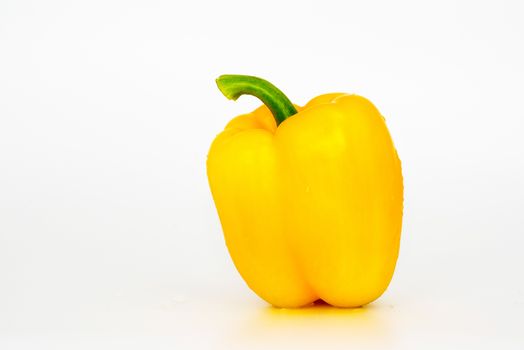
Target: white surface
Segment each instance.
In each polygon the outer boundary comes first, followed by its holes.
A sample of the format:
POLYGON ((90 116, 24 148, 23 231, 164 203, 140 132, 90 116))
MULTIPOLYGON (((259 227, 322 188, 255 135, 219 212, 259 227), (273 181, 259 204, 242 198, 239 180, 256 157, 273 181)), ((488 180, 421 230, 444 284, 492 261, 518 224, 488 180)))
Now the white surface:
POLYGON ((524 348, 523 214, 524 180, 524 29, 522 1, 365 2, 237 2, 139 1, 5 1, 0 2, 0 349, 22 349, 209 348, 436 348, 524 348), (321 92, 352 91, 370 98, 385 116, 403 163, 405 182, 405 217, 400 256, 394 278, 386 294, 371 306, 357 310, 330 309, 280 310, 270 308, 246 288, 229 259, 207 184, 204 159, 212 139, 233 116, 254 109, 259 102, 246 97, 235 103, 226 100, 214 86, 214 78, 223 73, 255 74, 271 80, 300 105, 321 92))

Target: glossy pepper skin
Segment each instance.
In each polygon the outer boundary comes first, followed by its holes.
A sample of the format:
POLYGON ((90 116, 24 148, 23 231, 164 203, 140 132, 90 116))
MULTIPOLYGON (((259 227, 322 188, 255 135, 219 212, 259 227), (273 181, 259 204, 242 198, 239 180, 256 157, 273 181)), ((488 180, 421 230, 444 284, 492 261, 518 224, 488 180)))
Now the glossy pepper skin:
POLYGON ((371 102, 361 96, 339 93, 332 93, 315 97, 303 107, 296 107, 297 113, 287 118, 278 126, 270 110, 264 105, 250 113, 233 118, 212 144, 207 158, 207 173, 210 186, 220 219, 228 249, 236 267, 250 288, 270 304, 280 307, 298 307, 307 305, 319 299, 338 307, 357 307, 373 301, 385 291, 392 277, 398 256, 403 208, 403 182, 400 162, 383 117, 371 102))

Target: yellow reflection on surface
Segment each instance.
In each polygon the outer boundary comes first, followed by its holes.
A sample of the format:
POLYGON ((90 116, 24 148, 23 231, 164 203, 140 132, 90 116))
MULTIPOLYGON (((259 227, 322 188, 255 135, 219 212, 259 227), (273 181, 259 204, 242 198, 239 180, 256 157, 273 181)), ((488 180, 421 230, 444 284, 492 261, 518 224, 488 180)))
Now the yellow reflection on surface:
POLYGON ((363 307, 350 309, 335 308, 324 303, 316 303, 311 306, 297 309, 280 309, 269 306, 257 309, 252 318, 248 319, 237 333, 236 338, 250 345, 293 347, 299 345, 304 348, 320 348, 324 347, 335 348, 383 347, 388 345, 391 339, 388 324, 387 311, 391 310, 392 306, 377 304, 371 304, 363 307))

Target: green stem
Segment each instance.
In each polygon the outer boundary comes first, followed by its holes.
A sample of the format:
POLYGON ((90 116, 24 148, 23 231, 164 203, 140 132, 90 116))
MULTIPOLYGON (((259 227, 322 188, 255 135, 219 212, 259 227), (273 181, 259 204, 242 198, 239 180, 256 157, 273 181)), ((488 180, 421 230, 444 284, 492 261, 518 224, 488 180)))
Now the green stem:
POLYGON ((229 99, 235 100, 242 95, 246 94, 254 96, 260 99, 270 110, 276 120, 277 126, 287 118, 297 113, 296 109, 284 93, 268 81, 257 77, 244 75, 221 75, 216 81, 218 87, 223 94, 229 99))

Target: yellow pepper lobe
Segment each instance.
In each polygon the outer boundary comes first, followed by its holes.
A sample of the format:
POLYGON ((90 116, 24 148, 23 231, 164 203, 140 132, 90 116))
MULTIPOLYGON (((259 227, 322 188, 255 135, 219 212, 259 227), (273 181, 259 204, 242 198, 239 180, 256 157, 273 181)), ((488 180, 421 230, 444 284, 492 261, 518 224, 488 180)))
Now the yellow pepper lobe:
POLYGON ((208 154, 207 169, 209 183, 218 212, 229 252, 237 269, 250 288, 267 302, 280 307, 300 307, 321 299, 332 305, 340 307, 357 307, 368 303, 379 297, 388 286, 394 271, 399 248, 403 203, 403 186, 400 162, 383 118, 371 102, 360 96, 343 94, 326 94, 315 98, 302 108, 296 107, 298 113, 284 120, 278 127, 269 109, 265 105, 251 113, 234 118, 214 141, 208 154))

